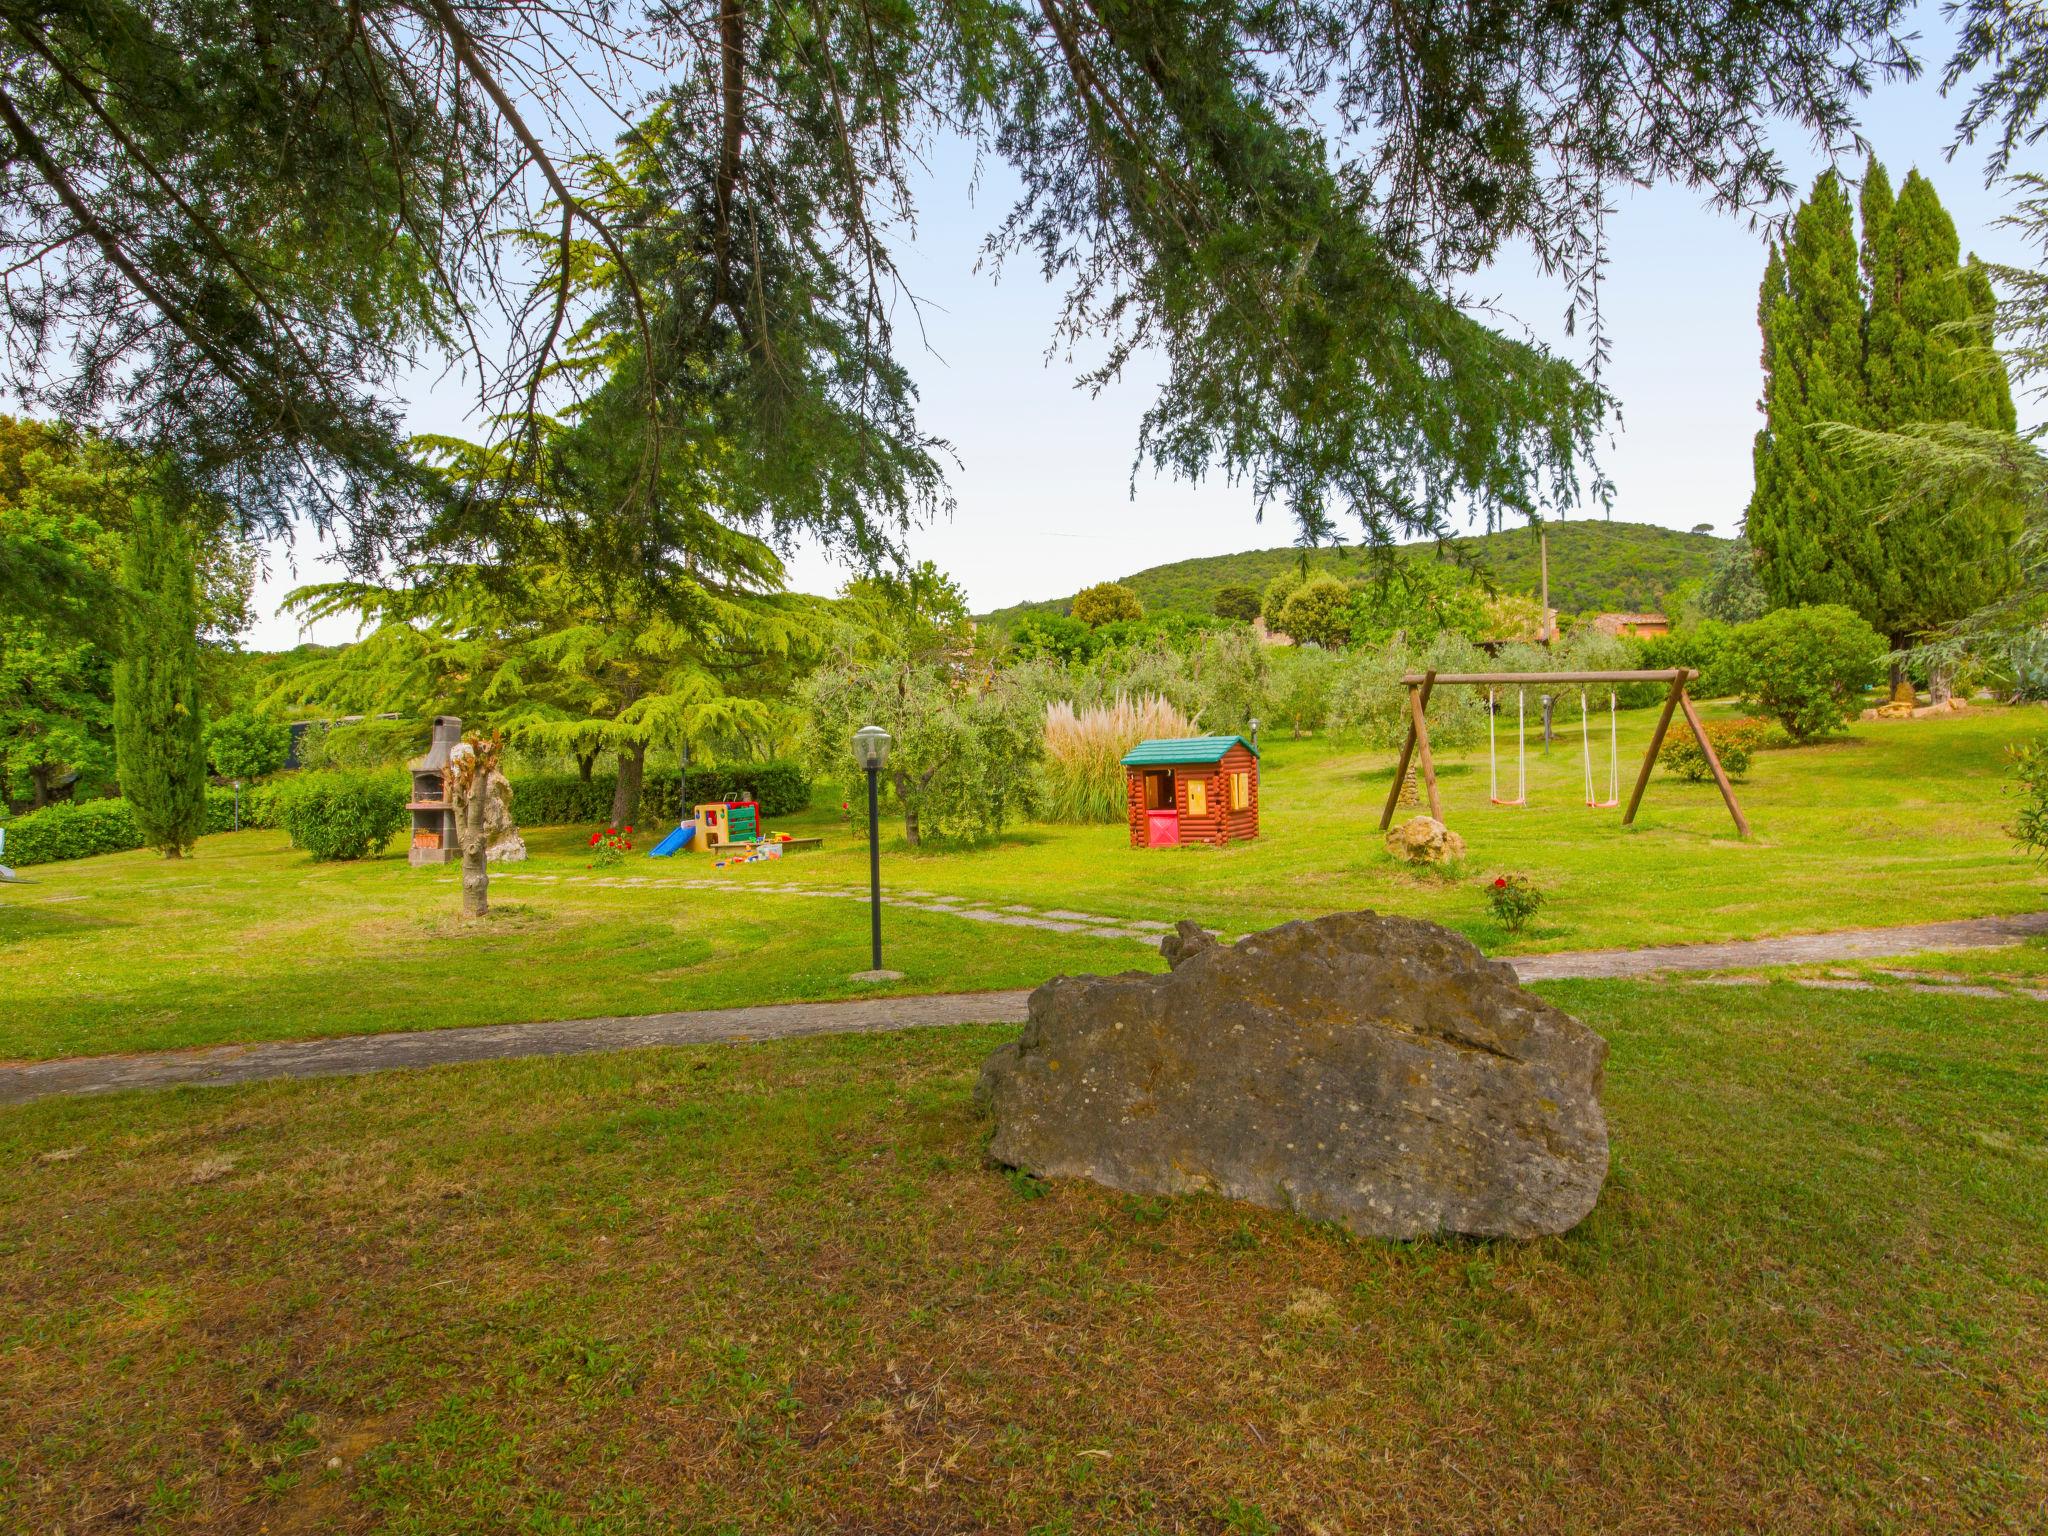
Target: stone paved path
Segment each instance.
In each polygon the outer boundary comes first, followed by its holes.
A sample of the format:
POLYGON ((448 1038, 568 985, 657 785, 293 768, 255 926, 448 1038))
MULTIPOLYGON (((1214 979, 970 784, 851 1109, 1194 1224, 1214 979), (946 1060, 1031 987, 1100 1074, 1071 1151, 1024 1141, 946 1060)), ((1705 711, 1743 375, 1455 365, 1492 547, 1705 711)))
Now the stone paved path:
MULTIPOLYGON (((1028 992, 944 994, 487 1026, 0 1065, 0 1107, 44 1097, 148 1088, 344 1075, 452 1063, 963 1024, 1023 1021, 1028 992)), ((1881 958, 1929 951, 2005 946, 2048 931, 2048 912, 2025 915, 1711 944, 1564 953, 1511 959, 1521 980, 1605 979, 1881 958)), ((1152 938, 1168 925, 1127 923, 1121 936, 1152 938)))
MULTIPOLYGON (((1042 909, 1027 904, 980 901, 910 889, 884 889, 883 906, 945 915, 969 921, 1153 944, 1174 925, 1164 921, 1115 917, 1062 908, 1042 909)), ((742 883, 727 879, 620 875, 592 879, 587 876, 505 870, 492 873, 494 888, 499 881, 542 884, 557 883, 627 889, 711 889, 752 894, 852 900, 865 904, 870 896, 865 888, 811 885, 795 881, 755 880, 742 883)))

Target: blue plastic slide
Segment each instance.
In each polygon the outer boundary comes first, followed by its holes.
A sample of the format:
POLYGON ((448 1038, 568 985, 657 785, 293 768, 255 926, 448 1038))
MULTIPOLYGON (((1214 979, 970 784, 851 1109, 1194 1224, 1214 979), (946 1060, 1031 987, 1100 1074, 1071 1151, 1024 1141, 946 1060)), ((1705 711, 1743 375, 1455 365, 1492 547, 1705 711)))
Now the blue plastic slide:
POLYGON ((666 835, 650 852, 650 857, 667 857, 690 845, 697 830, 697 824, 693 822, 678 826, 666 835))

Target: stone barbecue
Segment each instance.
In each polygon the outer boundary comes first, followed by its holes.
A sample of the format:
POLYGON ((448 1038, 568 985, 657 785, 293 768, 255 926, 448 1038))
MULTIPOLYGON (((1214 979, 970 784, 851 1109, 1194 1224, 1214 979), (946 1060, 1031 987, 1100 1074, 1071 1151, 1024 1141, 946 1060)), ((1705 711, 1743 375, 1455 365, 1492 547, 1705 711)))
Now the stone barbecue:
POLYGON ((412 777, 412 793, 409 805, 412 823, 408 860, 414 865, 447 863, 460 853, 454 810, 448 798, 447 771, 451 752, 461 741, 462 723, 459 717, 439 716, 434 718, 432 738, 428 752, 408 764, 412 777))

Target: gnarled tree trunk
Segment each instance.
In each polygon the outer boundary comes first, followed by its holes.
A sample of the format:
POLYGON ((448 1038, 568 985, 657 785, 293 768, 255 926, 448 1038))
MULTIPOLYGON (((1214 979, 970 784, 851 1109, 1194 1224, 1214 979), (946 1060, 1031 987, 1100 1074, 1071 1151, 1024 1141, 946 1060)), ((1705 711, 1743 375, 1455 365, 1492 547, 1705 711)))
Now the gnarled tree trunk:
POLYGON ((446 777, 461 854, 462 915, 466 919, 481 919, 489 910, 489 850, 492 838, 491 815, 492 776, 497 769, 503 747, 496 736, 472 735, 452 752, 446 777))
POLYGON ((646 745, 642 743, 619 751, 619 763, 611 816, 612 825, 624 829, 637 815, 643 787, 646 745))

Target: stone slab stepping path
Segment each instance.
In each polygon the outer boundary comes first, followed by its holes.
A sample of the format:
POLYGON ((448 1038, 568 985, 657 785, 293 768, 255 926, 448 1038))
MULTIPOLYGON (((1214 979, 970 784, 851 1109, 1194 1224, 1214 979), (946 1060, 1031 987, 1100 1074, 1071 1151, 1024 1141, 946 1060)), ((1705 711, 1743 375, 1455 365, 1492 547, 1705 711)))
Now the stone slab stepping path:
MULTIPOLYGON (((443 1029, 0 1065, 0 1107, 56 1095, 345 1075, 455 1063, 979 1023, 1017 1023, 1026 1018, 1027 990, 880 998, 443 1029)), ((1724 943, 1562 953, 1509 959, 1521 981, 1640 978, 1673 972, 1702 972, 1875 959, 1942 950, 2002 947, 2048 932, 2048 912, 2023 915, 1724 943)), ((1155 941, 1170 925, 1116 920, 1120 936, 1155 941)), ((1929 981, 1902 982, 1913 989, 1979 995, 1989 988, 1929 981)), ((1808 978, 1802 985, 1859 989, 1877 985, 1856 978, 1808 978)), ((974 908, 984 920, 1023 919, 1024 913, 974 908)), ((1051 922, 1110 922, 1079 914, 1047 915, 1051 922)), ((1758 977, 1701 978, 1723 984, 1762 984, 1758 977)), ((864 892, 804 892, 865 898, 864 892)))
MULTIPOLYGON (((1027 904, 1001 903, 907 889, 883 891, 883 906, 940 914, 970 921, 1153 944, 1174 925, 1153 919, 1132 919, 1064 909, 1037 909, 1027 904)), ((869 901, 869 894, 865 888, 808 885, 800 882, 651 876, 619 876, 597 877, 509 870, 493 872, 493 881, 560 883, 606 888, 718 890, 724 892, 869 901)))

